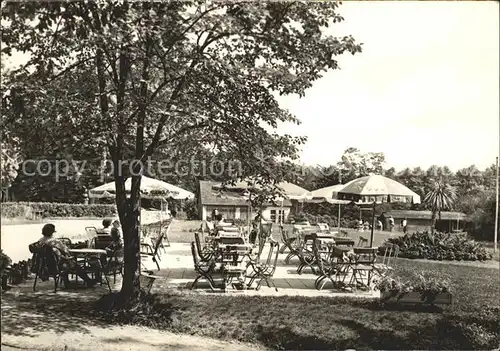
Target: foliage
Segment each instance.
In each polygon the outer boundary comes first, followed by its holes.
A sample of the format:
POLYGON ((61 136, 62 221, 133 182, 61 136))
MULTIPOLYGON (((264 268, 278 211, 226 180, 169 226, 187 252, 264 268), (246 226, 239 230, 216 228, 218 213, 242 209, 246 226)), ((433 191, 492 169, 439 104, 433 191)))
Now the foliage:
POLYGON ((441 213, 443 210, 452 209, 454 201, 456 200, 456 189, 452 186, 441 179, 440 180, 434 181, 431 190, 426 195, 424 199, 424 203, 428 205, 433 213, 431 217, 432 223, 431 229, 434 233, 436 222, 436 213, 441 221, 441 213))
MULTIPOLYGON (((283 177, 282 159, 295 159, 298 147, 305 139, 267 132, 282 122, 299 122, 287 111, 280 108, 274 94, 303 94, 325 71, 338 68, 336 56, 346 53, 356 54, 362 50, 352 37, 337 38, 325 33, 326 28, 344 19, 337 13, 338 3, 283 3, 275 2, 246 4, 210 1, 146 3, 125 2, 8 3, 2 11, 2 53, 9 55, 16 51, 28 52, 30 61, 10 76, 8 93, 4 100, 13 118, 24 117, 26 109, 33 111, 42 107, 41 118, 50 121, 58 131, 58 114, 45 113, 54 103, 66 122, 69 114, 79 121, 68 124, 92 126, 79 133, 89 141, 104 140, 114 164, 118 211, 124 232, 124 254, 125 266, 123 292, 130 295, 139 292, 138 270, 140 177, 132 176, 133 187, 130 198, 125 197, 124 183, 130 172, 120 166, 120 161, 134 159, 144 161, 162 147, 174 153, 188 145, 197 145, 197 149, 208 148, 241 161, 241 171, 236 177, 258 176, 259 181, 264 185, 283 177), (65 94, 63 99, 54 102, 49 91, 57 88, 59 79, 82 82, 83 94, 65 94)), ((134 173, 140 172, 140 163, 135 163, 134 173)))
POLYGON ((116 216, 116 205, 92 205, 76 204, 54 203, 38 203, 16 202, 8 203, 2 203, 2 218, 14 218, 23 217, 35 211, 40 212, 43 218, 66 217, 92 217, 99 218, 112 217, 116 216))
POLYGON ((397 275, 386 275, 376 282, 376 287, 382 292, 388 292, 398 294, 412 292, 418 292, 425 295, 429 294, 430 295, 440 293, 450 292, 452 291, 450 278, 441 274, 437 274, 431 271, 421 271, 423 272, 415 273, 409 277, 407 276, 403 278, 397 275))
POLYGON ((10 265, 11 265, 12 261, 9 256, 7 256, 0 248, 0 276, 3 276, 3 274, 6 268, 10 265))
POLYGON ((425 232, 417 232, 412 234, 407 233, 403 236, 388 239, 387 242, 400 246, 400 256, 408 258, 416 258, 436 260, 449 260, 480 261, 489 260, 493 257, 482 244, 468 238, 467 233, 445 233, 437 232, 433 233, 425 232))
POLYGON ((194 199, 190 200, 187 200, 184 205, 184 211, 188 220, 194 220, 198 219, 198 208, 197 201, 194 199))

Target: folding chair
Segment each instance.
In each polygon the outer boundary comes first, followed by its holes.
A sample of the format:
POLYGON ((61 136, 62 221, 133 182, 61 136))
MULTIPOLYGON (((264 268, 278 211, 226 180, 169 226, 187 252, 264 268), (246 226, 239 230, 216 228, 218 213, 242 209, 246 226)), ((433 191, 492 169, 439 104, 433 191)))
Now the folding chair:
POLYGON ((63 237, 57 239, 59 240, 63 243, 69 248, 71 249, 72 247, 72 242, 69 238, 63 237))
POLYGON ((318 269, 319 276, 315 281, 315 286, 317 290, 322 290, 324 286, 329 279, 335 286, 335 280, 331 277, 336 275, 337 271, 336 266, 333 261, 332 255, 334 243, 324 244, 317 238, 315 238, 313 244, 313 250, 318 269))
POLYGON ((98 235, 97 228, 95 227, 91 227, 91 226, 89 227, 85 227, 85 230, 88 236, 89 235, 91 237, 97 236, 98 235))
POLYGON ((159 272, 160 268, 158 261, 161 261, 159 253, 159 249, 163 239, 164 232, 162 232, 156 240, 156 241, 153 246, 147 243, 141 243, 141 256, 151 256, 153 261, 156 265, 159 272))
POLYGON ((194 233, 195 238, 195 242, 198 254, 202 262, 207 262, 211 259, 212 259, 215 254, 215 250, 211 248, 207 247, 202 248, 201 242, 200 235, 199 231, 194 233))
POLYGON ((300 263, 297 269, 297 274, 301 274, 304 269, 308 267, 311 268, 312 272, 316 275, 316 259, 311 245, 314 241, 315 235, 309 234, 304 236, 300 246, 297 251, 300 263))
POLYGON ((123 249, 121 249, 116 251, 112 252, 111 256, 108 256, 105 265, 103 265, 103 271, 102 273, 106 276, 113 276, 113 284, 115 284, 117 275, 123 275, 123 249))
POLYGON ((357 247, 364 247, 368 245, 368 241, 367 239, 363 237, 359 237, 359 238, 358 242, 357 247))
POLYGON ((272 224, 274 223, 263 223, 265 224, 261 224, 261 231, 259 234, 259 249, 258 256, 260 256, 264 247, 265 244, 272 234, 272 224))
POLYGON ((287 231, 284 231, 282 226, 280 227, 281 233, 281 237, 283 244, 283 245, 280 250, 280 253, 285 253, 286 248, 287 250, 288 248, 289 252, 285 259, 285 263, 289 263, 290 259, 294 257, 299 257, 299 248, 300 242, 298 237, 290 237, 287 231))
POLYGON ((317 223, 316 226, 318 227, 318 231, 324 233, 326 233, 330 232, 330 231, 329 227, 327 223, 317 223))
POLYGON ((212 291, 215 291, 215 283, 212 277, 214 271, 215 265, 215 261, 209 262, 202 262, 200 259, 199 254, 197 250, 195 242, 191 242, 191 249, 195 271, 198 275, 191 285, 190 289, 194 289, 197 283, 201 279, 206 279, 208 282, 212 291))
POLYGON ((370 287, 371 275, 374 271, 374 266, 377 255, 378 247, 364 247, 362 248, 355 248, 354 252, 357 256, 356 261, 351 265, 352 271, 352 275, 350 283, 351 284, 355 281, 359 284, 365 285, 363 280, 367 275, 367 282, 366 286, 370 287))
POLYGON ((256 262, 250 261, 247 265, 247 270, 250 266, 253 270, 253 274, 245 277, 250 279, 249 283, 245 285, 250 288, 254 281, 258 280, 256 290, 259 290, 262 283, 264 281, 266 282, 267 286, 271 288, 271 283, 277 292, 278 290, 272 278, 276 269, 277 262, 279 251, 279 243, 272 241, 270 243, 270 247, 267 259, 265 263, 261 265, 258 261, 256 262))
POLYGON ((383 252, 382 261, 374 264, 374 272, 380 276, 386 275, 388 271, 392 270, 391 264, 392 260, 397 258, 399 254, 400 250, 399 246, 395 244, 389 243, 385 243, 384 246, 379 249, 379 252, 383 252))

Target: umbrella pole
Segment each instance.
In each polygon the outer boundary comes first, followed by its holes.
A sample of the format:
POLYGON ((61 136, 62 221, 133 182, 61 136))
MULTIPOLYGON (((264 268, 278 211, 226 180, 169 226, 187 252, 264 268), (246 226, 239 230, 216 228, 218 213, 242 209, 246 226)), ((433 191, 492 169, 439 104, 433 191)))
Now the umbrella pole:
POLYGON ((341 211, 340 202, 338 205, 338 234, 340 234, 340 228, 341 226, 340 221, 341 211))
POLYGON ((376 202, 373 203, 372 214, 371 228, 370 243, 370 247, 373 247, 374 231, 375 212, 375 210, 376 202))

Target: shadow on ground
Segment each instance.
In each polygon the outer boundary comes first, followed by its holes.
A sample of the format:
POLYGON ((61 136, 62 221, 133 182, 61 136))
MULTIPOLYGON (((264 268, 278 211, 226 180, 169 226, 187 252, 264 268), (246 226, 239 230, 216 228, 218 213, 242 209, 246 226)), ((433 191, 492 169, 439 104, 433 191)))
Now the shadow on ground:
POLYGON ((42 332, 53 331, 59 333, 70 331, 86 332, 85 325, 105 325, 97 319, 92 320, 89 316, 89 311, 93 311, 93 306, 98 297, 94 296, 89 297, 83 292, 62 292, 43 291, 35 293, 26 289, 16 289, 11 290, 3 295, 1 304, 2 316, 1 330, 2 334, 33 336, 38 332, 42 332))

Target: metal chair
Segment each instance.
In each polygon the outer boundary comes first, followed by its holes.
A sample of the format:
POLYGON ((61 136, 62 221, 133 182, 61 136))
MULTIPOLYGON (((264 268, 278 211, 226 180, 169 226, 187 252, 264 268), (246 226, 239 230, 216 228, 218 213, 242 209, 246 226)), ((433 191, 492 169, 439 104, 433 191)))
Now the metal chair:
POLYGON ((194 233, 195 238, 195 242, 198 254, 202 262, 207 262, 212 259, 215 254, 215 250, 213 248, 209 247, 202 247, 199 231, 194 233))

